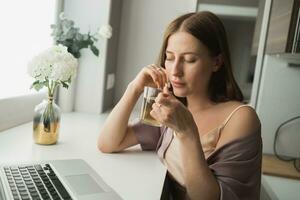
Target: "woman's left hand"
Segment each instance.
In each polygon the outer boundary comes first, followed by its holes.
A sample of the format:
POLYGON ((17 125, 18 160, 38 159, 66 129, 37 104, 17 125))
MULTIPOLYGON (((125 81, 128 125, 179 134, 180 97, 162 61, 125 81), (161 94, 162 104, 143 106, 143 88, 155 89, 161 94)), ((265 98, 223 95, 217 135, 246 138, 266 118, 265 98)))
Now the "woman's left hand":
POLYGON ((167 86, 165 86, 162 92, 156 97, 155 102, 152 106, 152 110, 150 113, 151 116, 159 122, 164 125, 174 130, 179 137, 183 136, 194 136, 190 134, 193 134, 198 131, 198 130, 192 115, 185 105, 184 105, 168 90, 167 86))

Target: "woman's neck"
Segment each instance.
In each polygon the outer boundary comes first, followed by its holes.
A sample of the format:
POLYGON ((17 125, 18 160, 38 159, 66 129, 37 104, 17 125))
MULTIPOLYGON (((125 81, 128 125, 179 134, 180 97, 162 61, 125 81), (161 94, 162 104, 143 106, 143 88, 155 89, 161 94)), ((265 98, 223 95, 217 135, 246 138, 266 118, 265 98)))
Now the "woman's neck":
POLYGON ((194 95, 192 96, 187 96, 187 102, 188 108, 192 114, 195 114, 199 112, 203 111, 211 107, 216 104, 216 103, 210 100, 208 96, 194 95))

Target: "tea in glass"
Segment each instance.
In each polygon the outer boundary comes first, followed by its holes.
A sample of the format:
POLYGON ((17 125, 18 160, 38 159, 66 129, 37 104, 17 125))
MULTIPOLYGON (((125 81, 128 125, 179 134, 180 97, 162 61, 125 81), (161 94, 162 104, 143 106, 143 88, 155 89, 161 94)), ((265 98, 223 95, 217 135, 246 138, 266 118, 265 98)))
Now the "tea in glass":
POLYGON ((149 87, 145 87, 144 90, 143 100, 142 105, 140 118, 142 123, 154 126, 160 127, 161 125, 160 123, 153 118, 150 114, 151 110, 152 110, 152 106, 155 101, 155 99, 157 96, 161 91, 160 89, 149 87))

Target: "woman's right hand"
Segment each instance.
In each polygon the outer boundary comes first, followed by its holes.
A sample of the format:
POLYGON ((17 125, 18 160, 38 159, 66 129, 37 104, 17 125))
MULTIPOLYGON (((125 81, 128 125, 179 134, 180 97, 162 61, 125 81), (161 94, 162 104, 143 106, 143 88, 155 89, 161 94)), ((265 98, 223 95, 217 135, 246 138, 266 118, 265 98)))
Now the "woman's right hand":
POLYGON ((165 69, 154 64, 152 64, 143 68, 131 83, 132 83, 138 92, 141 93, 143 92, 145 86, 148 86, 163 89, 163 88, 167 82, 167 77, 165 69))

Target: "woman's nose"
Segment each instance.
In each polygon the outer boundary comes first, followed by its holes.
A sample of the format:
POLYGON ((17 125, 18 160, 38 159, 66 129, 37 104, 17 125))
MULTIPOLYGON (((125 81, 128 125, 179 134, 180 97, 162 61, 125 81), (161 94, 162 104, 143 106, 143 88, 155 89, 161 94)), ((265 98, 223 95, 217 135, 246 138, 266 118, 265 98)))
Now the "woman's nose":
POLYGON ((179 76, 179 77, 183 75, 183 71, 182 64, 180 61, 180 59, 177 59, 177 61, 176 59, 174 63, 173 61, 171 75, 175 76, 179 76))

